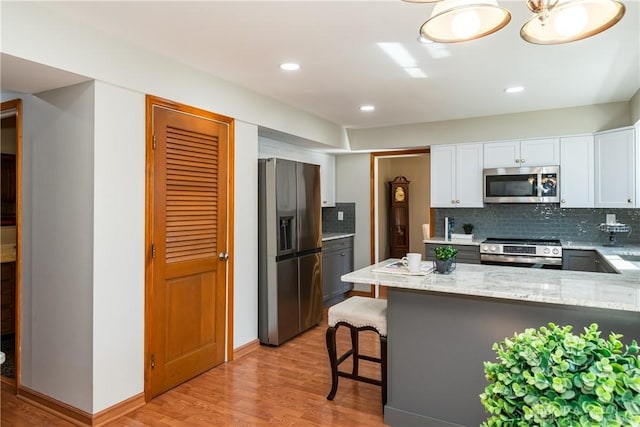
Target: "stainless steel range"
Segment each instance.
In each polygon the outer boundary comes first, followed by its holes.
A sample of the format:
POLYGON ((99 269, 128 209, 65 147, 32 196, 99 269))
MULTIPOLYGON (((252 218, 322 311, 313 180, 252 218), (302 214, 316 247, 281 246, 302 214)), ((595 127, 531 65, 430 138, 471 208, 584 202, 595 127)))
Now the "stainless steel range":
POLYGON ((481 243, 480 248, 480 257, 481 263, 486 264, 529 267, 548 268, 561 268, 562 264, 562 248, 560 240, 548 239, 523 239, 501 238, 488 238, 481 243))

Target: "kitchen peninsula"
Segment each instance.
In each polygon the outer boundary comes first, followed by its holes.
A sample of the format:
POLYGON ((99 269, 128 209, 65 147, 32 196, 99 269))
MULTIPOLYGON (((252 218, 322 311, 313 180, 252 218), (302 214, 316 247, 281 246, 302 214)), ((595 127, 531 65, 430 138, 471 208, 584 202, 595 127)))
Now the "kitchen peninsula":
POLYGON ((623 334, 623 343, 629 343, 633 339, 640 340, 640 269, 625 270, 620 274, 609 274, 482 265, 461 264, 449 275, 432 273, 425 276, 414 276, 379 273, 371 271, 387 264, 389 260, 342 276, 342 281, 380 285, 388 287, 388 399, 384 414, 385 423, 392 426, 416 425, 435 426, 477 426, 487 417, 478 396, 487 384, 482 362, 496 360, 491 345, 528 328, 536 328, 551 322, 561 325, 572 325, 577 334, 588 324, 597 323, 606 338, 610 331, 623 334))

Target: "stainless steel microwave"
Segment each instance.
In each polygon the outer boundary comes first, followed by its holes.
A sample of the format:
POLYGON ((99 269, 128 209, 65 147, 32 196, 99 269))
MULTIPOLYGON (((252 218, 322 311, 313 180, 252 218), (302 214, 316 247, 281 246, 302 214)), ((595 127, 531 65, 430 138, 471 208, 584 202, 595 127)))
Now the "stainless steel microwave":
POLYGON ((536 167, 502 168, 483 169, 483 202, 488 203, 560 203, 559 166, 538 166, 536 167))

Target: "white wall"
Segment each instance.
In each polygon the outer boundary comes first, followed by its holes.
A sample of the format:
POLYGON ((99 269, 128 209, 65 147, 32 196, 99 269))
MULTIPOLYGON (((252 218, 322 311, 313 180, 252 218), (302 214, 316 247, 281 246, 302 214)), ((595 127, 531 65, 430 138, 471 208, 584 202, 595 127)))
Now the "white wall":
POLYGON ((32 148, 24 153, 30 166, 32 189, 25 188, 24 198, 30 198, 32 217, 23 220, 31 222, 32 235, 29 243, 31 262, 31 282, 22 281, 30 298, 22 298, 23 316, 31 316, 28 329, 23 329, 27 338, 22 347, 24 365, 22 385, 88 412, 92 410, 92 367, 93 198, 94 152, 93 148, 94 102, 94 90, 92 82, 38 94, 33 99, 31 138, 23 142, 32 148))
POLYGON ((236 348, 257 339, 258 311, 258 250, 257 246, 258 234, 257 212, 258 172, 257 168, 258 150, 258 129, 255 125, 235 120, 235 171, 234 240, 234 341, 232 345, 236 348))
POLYGON ((640 119, 640 88, 634 95, 629 102, 630 104, 630 115, 631 123, 637 123, 640 119))
POLYGON ((352 150, 426 147, 435 144, 442 144, 530 138, 588 133, 625 126, 633 124, 630 117, 630 102, 625 102, 614 103, 550 110, 427 123, 421 123, 381 128, 357 129, 348 130, 350 146, 352 150))
POLYGON ((70 20, 54 11, 48 9, 46 2, 3 2, 1 18, 2 52, 14 56, 92 78, 143 93, 155 95, 194 106, 299 137, 335 148, 348 148, 346 132, 341 126, 246 89, 226 82, 193 68, 189 68, 178 62, 134 47, 108 37, 94 29, 70 20))
POLYGON ((144 390, 144 313, 145 263, 145 95, 95 81, 94 175, 93 224, 94 243, 93 248, 93 396, 92 413, 98 412, 144 390))
MULTIPOLYGON (((370 256, 370 208, 370 154, 348 154, 336 156, 336 202, 355 202, 356 212, 356 225, 354 241, 354 268, 358 269, 371 264, 370 256)), ((355 289, 368 291, 370 286, 356 284, 355 289)))
MULTIPOLYGON (((24 194, 39 203, 33 208, 25 201, 24 217, 42 234, 25 245, 24 264, 34 263, 32 281, 25 272, 23 324, 23 385, 34 389, 87 412, 94 413, 143 391, 144 239, 144 188, 144 134, 137 135, 144 127, 144 105, 138 104, 148 93, 236 118, 235 251, 234 342, 229 344, 237 347, 257 339, 257 225, 254 214, 257 210, 257 124, 335 147, 344 147, 346 134, 341 127, 262 96, 224 82, 171 60, 137 50, 105 38, 92 29, 71 25, 35 3, 13 3, 2 6, 2 52, 97 79, 95 135, 93 128, 93 103, 88 101, 83 110, 91 114, 92 120, 86 122, 89 144, 85 159, 67 155, 61 176, 40 177, 57 164, 45 161, 42 147, 25 147, 25 170, 38 175, 31 185, 29 176, 24 182, 38 194, 24 194), (56 196, 48 190, 64 185, 73 201, 83 197, 81 221, 67 214, 70 231, 57 225, 63 218, 41 218, 45 206, 55 211, 57 205, 50 203, 56 196), (63 284, 54 283, 66 292, 54 295, 53 287, 45 294, 49 301, 39 295, 41 281, 50 273, 66 274, 72 277, 63 284), (63 346, 64 351, 44 349, 68 329, 71 333, 54 344, 63 346), (76 290, 66 301, 64 313, 49 313, 60 309, 58 297, 76 290), (77 252, 83 253, 73 264, 57 261, 62 257, 66 261, 77 252), (108 127, 113 120, 125 121, 121 129, 108 127), (118 246, 118 240, 125 232, 130 239, 118 246), (52 241, 64 243, 64 251, 52 241), (113 231, 114 223, 124 228, 113 231), (94 248, 91 241, 94 231, 96 240, 94 248), (43 192, 49 197, 38 201, 43 192), (117 207, 127 208, 127 212, 118 211, 117 207), (72 183, 67 175, 77 177, 72 183), (94 281, 95 295, 90 292, 94 281), (92 151, 94 135, 96 152, 92 151)), ((49 108, 40 115, 25 119, 25 133, 39 122, 38 135, 43 141, 52 115, 49 108)), ((76 111, 60 105, 58 115, 73 115, 76 111)), ((47 153, 48 160, 63 156, 59 153, 47 153)))

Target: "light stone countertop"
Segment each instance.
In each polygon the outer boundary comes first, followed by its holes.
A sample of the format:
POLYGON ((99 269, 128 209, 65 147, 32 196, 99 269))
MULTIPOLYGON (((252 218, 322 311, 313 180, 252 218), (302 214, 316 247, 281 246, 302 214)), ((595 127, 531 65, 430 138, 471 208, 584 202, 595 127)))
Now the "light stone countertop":
POLYGON ((450 245, 448 244, 459 245, 472 245, 479 246, 485 238, 478 239, 474 238, 473 240, 465 239, 457 239, 447 240, 443 237, 438 238, 434 237, 435 238, 431 238, 423 240, 423 243, 436 244, 443 244, 450 245))
MULTIPOLYGON (((620 258, 625 255, 640 256, 640 245, 636 244, 626 244, 622 246, 605 246, 601 243, 562 240, 561 243, 563 249, 585 250, 592 250, 598 252, 618 273, 627 274, 631 270, 640 269, 640 261, 630 261, 620 258)), ((448 244, 459 245, 472 245, 479 246, 484 239, 483 238, 471 241, 457 240, 448 241, 441 237, 437 238, 424 239, 424 243, 448 245, 448 244)))
POLYGON ((565 249, 590 250, 595 250, 599 252, 604 256, 613 255, 640 255, 640 245, 633 244, 620 246, 605 246, 601 243, 574 241, 562 241, 562 248, 565 249))
MULTIPOLYGON (((573 241, 563 241, 562 244, 563 249, 588 250, 593 250, 597 252, 617 271, 625 275, 631 273, 635 270, 640 271, 640 260, 632 261, 623 259, 624 256, 631 256, 640 257, 640 245, 604 246, 600 243, 573 241)), ((640 278, 637 280, 640 282, 640 278)))
POLYGON ((414 276, 385 273, 376 273, 371 271, 395 260, 391 259, 344 275, 340 279, 345 282, 379 285, 390 287, 483 297, 587 307, 619 310, 640 313, 640 269, 626 271, 622 274, 579 272, 575 271, 467 264, 458 263, 454 271, 447 275, 435 273, 431 273, 425 276, 414 276))
POLYGON ((324 232, 322 235, 322 241, 326 241, 355 236, 355 233, 335 232, 324 232))

